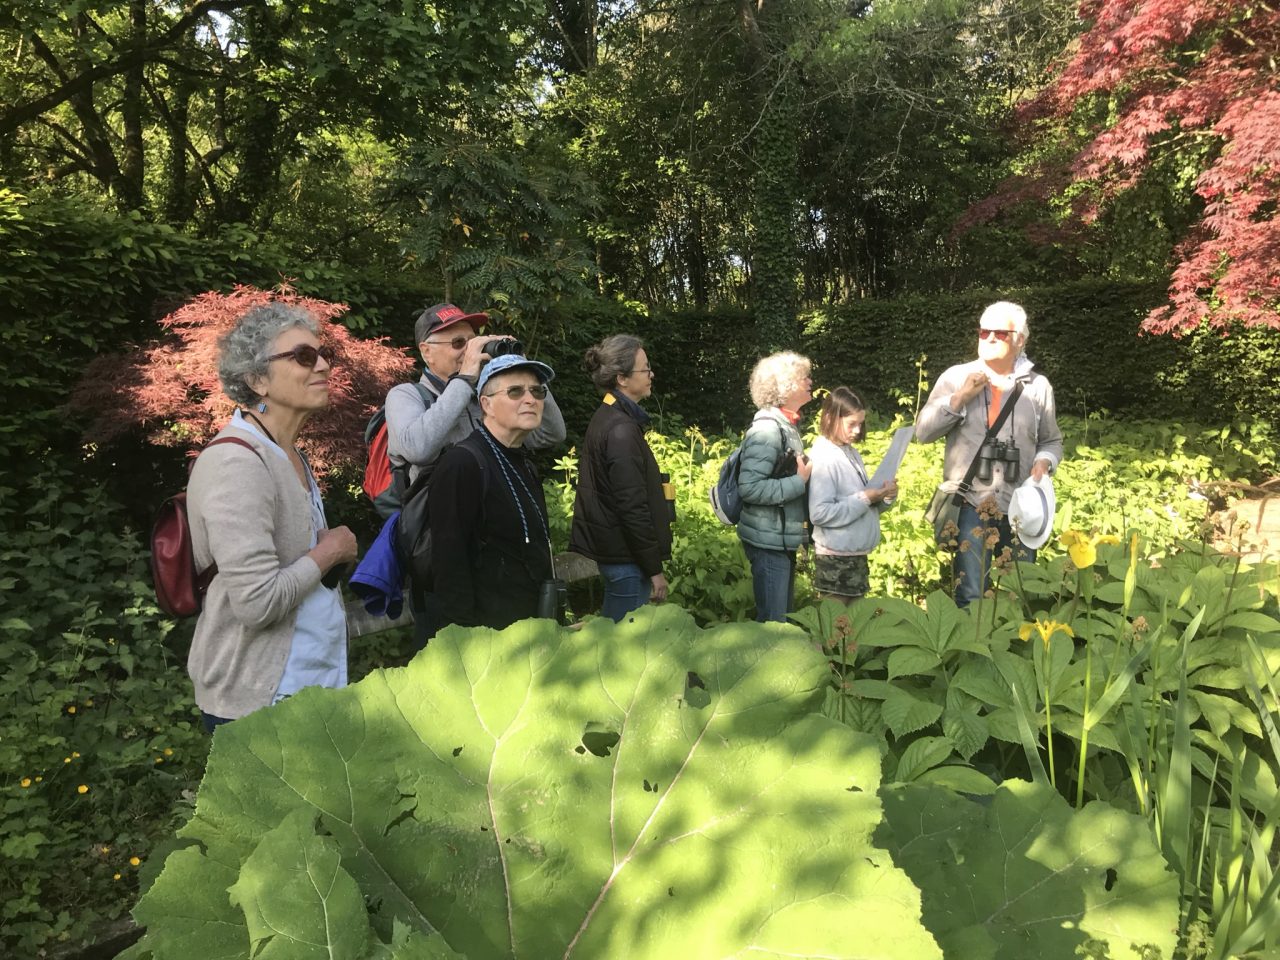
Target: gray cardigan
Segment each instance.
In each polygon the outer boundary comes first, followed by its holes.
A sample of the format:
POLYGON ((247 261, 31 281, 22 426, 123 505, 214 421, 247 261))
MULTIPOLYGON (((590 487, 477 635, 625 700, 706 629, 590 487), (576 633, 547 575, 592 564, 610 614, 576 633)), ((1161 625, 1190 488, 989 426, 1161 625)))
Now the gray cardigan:
POLYGON ((233 436, 252 444, 261 456, 236 444, 222 444, 201 452, 189 478, 187 503, 197 570, 217 561, 218 567, 197 622, 187 664, 199 709, 214 716, 235 719, 272 702, 284 671, 292 644, 298 604, 322 580, 319 567, 308 555, 314 535, 310 498, 290 463, 251 432, 228 426, 218 436, 233 436))
POLYGON ((808 491, 812 537, 818 553, 851 554, 867 554, 879 543, 881 532, 880 515, 891 503, 870 504, 863 493, 867 488, 867 472, 859 453, 851 447, 840 447, 825 437, 819 436, 809 452, 812 468, 808 491))
POLYGON ((775 470, 786 449, 799 455, 803 453, 803 444, 799 432, 775 406, 758 411, 743 440, 739 479, 739 490, 744 506, 736 529, 741 540, 757 548, 779 551, 792 551, 808 542, 805 482, 797 473, 784 477, 775 477, 775 470))
MULTIPOLYGON (((432 463, 446 447, 465 439, 482 421, 482 412, 474 389, 468 381, 455 377, 446 382, 442 391, 425 372, 419 382, 436 399, 428 405, 413 384, 399 384, 390 390, 384 403, 389 454, 393 465, 410 464, 410 482, 422 466, 432 463)), ((567 435, 564 420, 552 394, 548 392, 544 406, 542 424, 525 438, 524 445, 530 449, 542 449, 563 441, 567 435)))

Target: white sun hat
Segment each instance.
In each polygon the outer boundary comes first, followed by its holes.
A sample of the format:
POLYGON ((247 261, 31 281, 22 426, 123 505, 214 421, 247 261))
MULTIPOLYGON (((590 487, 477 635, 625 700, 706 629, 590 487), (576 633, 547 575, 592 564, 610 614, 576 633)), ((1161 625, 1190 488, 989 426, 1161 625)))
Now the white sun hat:
POLYGON ((1056 503, 1052 479, 1047 474, 1038 480, 1030 478, 1014 491, 1008 512, 1009 525, 1027 549, 1040 549, 1051 536, 1056 503))

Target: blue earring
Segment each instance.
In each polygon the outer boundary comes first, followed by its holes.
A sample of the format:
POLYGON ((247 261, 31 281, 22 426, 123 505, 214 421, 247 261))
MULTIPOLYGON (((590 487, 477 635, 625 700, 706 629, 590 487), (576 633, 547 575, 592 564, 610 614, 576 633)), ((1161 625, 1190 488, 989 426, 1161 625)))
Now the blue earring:
POLYGON ((256 407, 258 413, 263 414, 267 413, 267 405, 265 399, 259 402, 256 407))

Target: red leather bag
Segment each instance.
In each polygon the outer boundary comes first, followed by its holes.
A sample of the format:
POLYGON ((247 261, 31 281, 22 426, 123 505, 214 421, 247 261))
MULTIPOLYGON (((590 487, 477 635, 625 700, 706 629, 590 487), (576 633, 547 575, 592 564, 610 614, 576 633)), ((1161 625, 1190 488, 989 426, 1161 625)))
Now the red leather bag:
MULTIPOLYGON (((198 614, 209 585, 217 573, 216 563, 203 571, 197 571, 184 490, 167 500, 160 508, 151 532, 151 568, 158 606, 169 616, 183 618, 198 614)), ((248 448, 258 457, 258 451, 248 442, 232 437, 223 437, 210 442, 205 448, 222 443, 233 443, 248 448)))

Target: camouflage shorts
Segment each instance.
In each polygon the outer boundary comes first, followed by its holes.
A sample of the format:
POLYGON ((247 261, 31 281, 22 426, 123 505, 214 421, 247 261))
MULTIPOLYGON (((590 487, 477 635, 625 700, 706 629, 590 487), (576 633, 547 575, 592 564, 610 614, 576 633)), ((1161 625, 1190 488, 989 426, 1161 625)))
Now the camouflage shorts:
POLYGON ((867 556, 840 556, 816 554, 814 559, 813 588, 820 594, 853 599, 860 598, 869 592, 869 566, 867 556))

